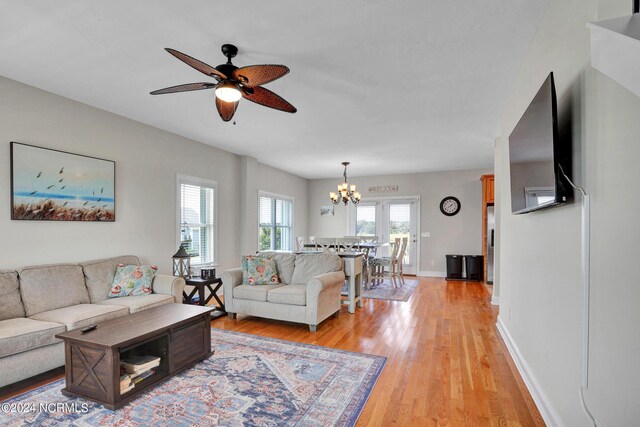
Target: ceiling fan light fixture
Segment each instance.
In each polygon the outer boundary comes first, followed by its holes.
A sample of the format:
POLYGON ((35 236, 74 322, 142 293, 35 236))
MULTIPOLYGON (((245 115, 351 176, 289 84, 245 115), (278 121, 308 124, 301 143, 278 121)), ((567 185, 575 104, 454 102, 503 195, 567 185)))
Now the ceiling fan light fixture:
POLYGON ((242 96, 237 84, 228 81, 224 81, 217 85, 215 92, 216 97, 223 101, 228 102, 235 102, 239 100, 242 96))
POLYGON ((221 119, 226 122, 230 121, 234 116, 240 99, 244 98, 254 103, 277 110, 294 114, 298 110, 290 103, 271 91, 262 87, 262 85, 278 79, 289 73, 289 68, 283 65, 269 64, 238 67, 232 63, 231 59, 235 57, 238 52, 237 46, 226 44, 222 46, 222 54, 227 57, 227 62, 214 67, 188 55, 171 48, 164 49, 179 60, 216 81, 215 83, 206 82, 183 84, 152 91, 150 95, 155 95, 214 89, 215 93, 215 105, 221 119))

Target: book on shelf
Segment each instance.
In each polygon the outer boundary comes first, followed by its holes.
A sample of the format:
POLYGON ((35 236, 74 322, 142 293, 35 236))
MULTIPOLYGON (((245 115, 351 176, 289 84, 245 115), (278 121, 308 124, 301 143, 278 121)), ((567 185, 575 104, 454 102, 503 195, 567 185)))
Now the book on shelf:
POLYGON ((145 356, 130 356, 120 361, 121 369, 126 373, 132 374, 141 373, 149 370, 160 365, 161 358, 154 356, 147 355, 145 356))
POLYGON ((155 373, 155 369, 150 369, 132 378, 132 383, 135 385, 139 383, 145 379, 149 377, 155 373))
POLYGON ((120 389, 123 390, 123 389, 128 387, 131 383, 131 377, 127 374, 122 374, 120 377, 120 389))
POLYGON ((131 390, 135 387, 135 385, 134 383, 130 383, 127 387, 123 388, 122 385, 120 389, 120 394, 123 394, 131 390))

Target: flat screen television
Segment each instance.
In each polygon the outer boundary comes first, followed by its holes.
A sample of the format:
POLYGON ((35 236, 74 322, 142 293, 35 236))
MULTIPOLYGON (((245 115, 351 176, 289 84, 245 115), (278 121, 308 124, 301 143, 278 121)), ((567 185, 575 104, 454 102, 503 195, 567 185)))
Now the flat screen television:
POLYGON ((509 137, 511 204, 513 214, 521 214, 558 206, 567 202, 568 192, 567 182, 563 176, 563 172, 570 177, 571 170, 570 141, 561 140, 558 129, 558 108, 553 73, 550 73, 521 118, 509 137))

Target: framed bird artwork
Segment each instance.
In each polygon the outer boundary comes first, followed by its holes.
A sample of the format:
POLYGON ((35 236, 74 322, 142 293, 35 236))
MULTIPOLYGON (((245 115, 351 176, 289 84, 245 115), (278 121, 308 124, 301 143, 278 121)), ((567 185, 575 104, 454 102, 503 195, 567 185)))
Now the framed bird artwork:
POLYGON ((108 160, 15 142, 11 142, 11 219, 18 220, 72 221, 115 222, 115 162, 108 160))

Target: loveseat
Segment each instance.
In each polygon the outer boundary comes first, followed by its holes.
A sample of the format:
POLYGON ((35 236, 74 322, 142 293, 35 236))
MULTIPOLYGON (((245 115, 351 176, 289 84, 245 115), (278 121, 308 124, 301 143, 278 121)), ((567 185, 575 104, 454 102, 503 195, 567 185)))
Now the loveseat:
POLYGON ((26 267, 16 271, 3 269, 0 274, 0 387, 16 382, 64 365, 64 343, 54 336, 59 333, 82 327, 168 303, 182 302, 182 292, 186 282, 181 278, 164 275, 155 275, 152 285, 154 291, 149 295, 107 298, 118 264, 141 265, 136 256, 122 256, 114 258, 92 261, 79 264, 60 264, 26 267))
POLYGON ((223 282, 225 309, 233 319, 238 313, 267 318, 308 324, 311 332, 316 331, 317 325, 333 314, 338 314, 341 306, 341 291, 345 278, 342 259, 334 254, 296 254, 272 251, 273 252, 260 252, 256 255, 274 260, 277 269, 278 283, 261 285, 243 283, 243 272, 241 268, 224 271, 222 278, 223 282))

